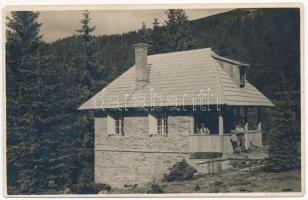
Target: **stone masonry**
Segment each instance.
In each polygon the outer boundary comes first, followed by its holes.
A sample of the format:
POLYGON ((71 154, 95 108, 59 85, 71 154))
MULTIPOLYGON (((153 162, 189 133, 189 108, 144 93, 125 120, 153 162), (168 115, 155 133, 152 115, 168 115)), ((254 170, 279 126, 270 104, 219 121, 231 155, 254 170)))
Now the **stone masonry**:
POLYGON ((164 173, 167 173, 169 167, 184 158, 188 161, 189 155, 190 118, 187 113, 168 115, 168 136, 158 135, 149 135, 149 123, 147 113, 133 114, 126 114, 124 118, 124 136, 112 135, 108 135, 107 130, 107 120, 105 116, 95 118, 95 183, 106 183, 114 187, 122 187, 126 184, 135 184, 143 185, 155 179, 162 178, 164 173))

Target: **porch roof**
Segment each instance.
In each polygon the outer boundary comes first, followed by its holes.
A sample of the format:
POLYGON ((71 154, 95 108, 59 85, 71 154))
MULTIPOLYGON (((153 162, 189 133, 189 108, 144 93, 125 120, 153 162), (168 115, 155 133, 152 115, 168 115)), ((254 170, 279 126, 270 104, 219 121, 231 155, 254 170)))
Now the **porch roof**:
MULTIPOLYGON (((135 107, 149 107, 162 105, 167 106, 202 105, 214 105, 259 106, 273 106, 273 103, 260 92, 260 91, 246 80, 245 87, 241 88, 233 81, 228 73, 224 71, 217 60, 217 55, 212 53, 210 48, 160 54, 148 56, 148 63, 151 65, 149 82, 146 87, 140 90, 135 90, 135 65, 120 76, 82 105, 79 109, 93 109, 112 108, 135 107)), ((220 60, 225 58, 219 56, 220 60)))

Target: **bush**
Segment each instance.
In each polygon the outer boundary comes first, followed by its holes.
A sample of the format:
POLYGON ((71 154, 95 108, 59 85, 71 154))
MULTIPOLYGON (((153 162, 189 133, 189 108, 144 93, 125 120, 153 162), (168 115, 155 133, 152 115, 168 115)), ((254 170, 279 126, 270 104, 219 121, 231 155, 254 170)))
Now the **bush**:
POLYGON ((101 191, 107 191, 108 192, 112 189, 110 185, 102 183, 96 183, 98 184, 93 184, 93 189, 97 192, 95 193, 99 193, 101 191))
POLYGON ((199 191, 200 189, 200 185, 198 183, 196 186, 195 184, 194 191, 199 191))
POLYGON ((153 194, 161 193, 165 193, 164 192, 162 188, 159 184, 155 183, 151 183, 150 189, 146 192, 148 193, 153 194))
POLYGON ((83 194, 97 194, 101 191, 105 191, 109 192, 111 190, 111 186, 107 184, 99 183, 98 184, 92 183, 89 183, 85 184, 78 184, 74 185, 72 189, 72 193, 83 194))
POLYGON ((169 169, 170 170, 168 174, 164 174, 164 176, 163 180, 166 181, 170 182, 171 181, 176 181, 176 180, 180 181, 187 180, 191 180, 195 178, 195 174, 197 171, 196 169, 188 164, 184 158, 182 161, 178 162, 169 169))

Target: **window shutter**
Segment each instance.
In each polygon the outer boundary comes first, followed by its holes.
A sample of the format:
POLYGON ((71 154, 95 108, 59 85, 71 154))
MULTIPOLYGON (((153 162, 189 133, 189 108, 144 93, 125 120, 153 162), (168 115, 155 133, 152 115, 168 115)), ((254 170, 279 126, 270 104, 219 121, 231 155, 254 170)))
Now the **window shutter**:
POLYGON ((152 114, 150 112, 148 116, 149 120, 149 133, 150 135, 157 134, 157 120, 155 116, 152 114))
POLYGON ((194 116, 192 113, 190 116, 190 134, 194 134, 195 132, 195 123, 194 116))
POLYGON ((107 116, 107 130, 108 134, 115 134, 115 121, 111 115, 109 113, 107 116))
POLYGON ((164 133, 166 135, 168 135, 168 117, 167 112, 164 112, 164 124, 165 122, 164 127, 165 128, 164 133))

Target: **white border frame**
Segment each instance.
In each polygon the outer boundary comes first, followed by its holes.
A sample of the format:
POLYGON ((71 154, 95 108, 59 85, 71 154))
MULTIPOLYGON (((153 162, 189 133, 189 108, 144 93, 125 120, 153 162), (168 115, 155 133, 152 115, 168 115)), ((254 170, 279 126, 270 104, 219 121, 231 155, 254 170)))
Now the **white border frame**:
POLYGON ((2 113, 0 122, 1 122, 3 134, 2 146, 1 151, 4 151, 0 155, 3 163, 0 167, 3 176, 0 180, 3 184, 3 194, 7 197, 75 197, 73 198, 80 197, 278 197, 303 196, 305 191, 305 170, 307 159, 305 152, 305 145, 307 138, 304 137, 305 125, 306 125, 305 110, 306 112, 305 104, 304 87, 304 82, 305 84, 304 73, 307 75, 304 69, 304 5, 298 1, 272 1, 272 3, 264 3, 264 0, 246 1, 242 0, 234 1, 214 1, 210 0, 208 4, 204 4, 204 1, 196 0, 184 1, 168 0, 170 1, 158 0, 154 2, 137 0, 132 2, 120 0, 115 2, 111 0, 107 0, 102 3, 94 0, 50 0, 46 1, 32 0, 13 0, 11 1, 5 0, 1 2, 2 20, 0 26, 0 30, 2 27, 1 40, 2 46, 1 50, 2 65, 1 69, 2 77, 2 92, 1 101, 2 105, 0 109, 1 113, 2 113), (301 148, 302 190, 301 192, 279 193, 264 192, 256 193, 193 193, 171 194, 110 194, 88 195, 6 195, 6 155, 5 151, 6 143, 6 129, 5 84, 5 45, 4 41, 5 31, 5 18, 4 16, 6 11, 17 10, 82 10, 86 9, 91 10, 97 10, 101 9, 105 10, 120 9, 161 9, 176 8, 195 9, 234 8, 248 8, 246 7, 263 8, 283 8, 285 7, 300 8, 301 26, 301 112, 301 137, 302 141, 301 148))

